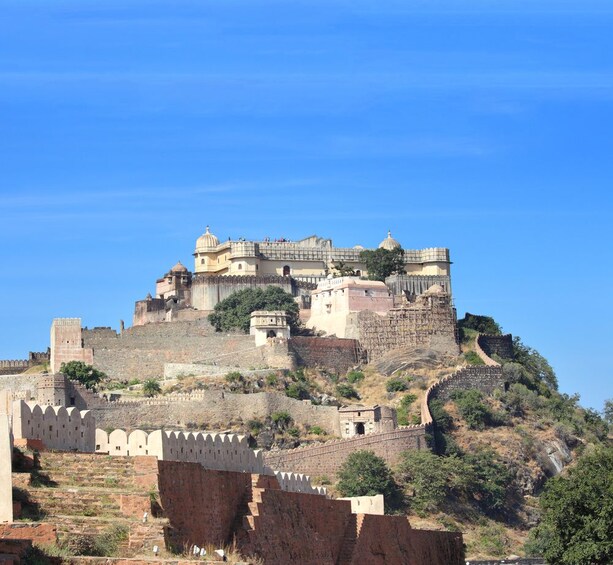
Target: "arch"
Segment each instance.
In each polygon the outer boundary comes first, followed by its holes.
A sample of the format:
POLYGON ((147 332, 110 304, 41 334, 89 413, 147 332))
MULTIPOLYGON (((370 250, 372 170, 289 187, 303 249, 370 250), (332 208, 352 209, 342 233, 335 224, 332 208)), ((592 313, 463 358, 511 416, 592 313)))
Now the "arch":
POLYGON ((364 435, 365 433, 365 427, 363 422, 357 422, 355 426, 355 431, 356 435, 364 435))
POLYGON ((268 330, 266 336, 268 338, 274 338, 278 336, 274 330, 268 330))
POLYGON ((291 272, 291 269, 289 265, 284 265, 283 268, 283 276, 290 276, 291 272))

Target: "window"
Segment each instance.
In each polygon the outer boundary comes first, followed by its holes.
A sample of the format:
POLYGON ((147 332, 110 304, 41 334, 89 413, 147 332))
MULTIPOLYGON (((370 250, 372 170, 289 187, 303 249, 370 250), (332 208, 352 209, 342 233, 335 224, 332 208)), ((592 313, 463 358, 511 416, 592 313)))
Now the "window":
POLYGON ((205 264, 205 260, 203 257, 201 260, 201 264, 205 264))

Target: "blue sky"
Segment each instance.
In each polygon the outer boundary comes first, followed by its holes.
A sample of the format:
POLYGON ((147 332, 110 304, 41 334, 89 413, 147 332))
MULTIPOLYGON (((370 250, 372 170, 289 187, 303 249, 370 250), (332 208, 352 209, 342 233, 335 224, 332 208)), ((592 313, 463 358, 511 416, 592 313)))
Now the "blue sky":
POLYGON ((332 238, 337 246, 376 246, 389 228, 405 248, 450 247, 457 311, 494 315, 503 327, 546 356, 557 371, 562 392, 580 392, 583 404, 598 409, 613 393, 610 347, 613 319, 611 248, 613 157, 613 2, 592 0, 346 1, 77 2, 20 2, 0 1, 0 232, 4 270, 0 358, 23 358, 29 350, 45 350, 52 317, 79 316, 89 327, 130 321, 134 301, 154 290, 154 281, 179 259, 191 267, 194 242, 208 223, 219 238, 304 237, 314 233, 332 238))

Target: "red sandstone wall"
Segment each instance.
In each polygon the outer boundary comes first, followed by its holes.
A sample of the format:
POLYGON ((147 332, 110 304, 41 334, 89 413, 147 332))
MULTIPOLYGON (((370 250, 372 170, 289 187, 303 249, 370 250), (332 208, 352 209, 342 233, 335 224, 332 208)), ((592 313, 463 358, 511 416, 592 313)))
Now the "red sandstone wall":
POLYGON ((349 501, 331 500, 321 496, 281 491, 274 477, 205 470, 199 464, 164 461, 158 461, 160 501, 170 522, 173 539, 182 546, 227 543, 235 539, 244 555, 258 555, 265 564, 278 565, 463 565, 462 536, 458 533, 411 530, 407 517, 352 515, 349 501))
POLYGON ((196 544, 201 547, 207 544, 226 544, 232 541, 233 526, 240 507, 250 493, 252 475, 244 473, 223 472, 206 470, 199 464, 170 461, 158 461, 160 503, 172 526, 171 542, 181 550, 184 544, 190 545, 196 544))

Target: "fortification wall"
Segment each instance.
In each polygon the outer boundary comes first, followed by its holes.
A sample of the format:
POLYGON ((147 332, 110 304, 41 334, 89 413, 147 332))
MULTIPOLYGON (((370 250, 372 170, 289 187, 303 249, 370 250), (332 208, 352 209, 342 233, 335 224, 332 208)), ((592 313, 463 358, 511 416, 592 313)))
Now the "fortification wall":
POLYGON ((491 355, 495 354, 503 359, 514 359, 513 340, 512 335, 508 334, 500 336, 496 335, 490 335, 480 334, 477 338, 477 344, 487 357, 491 357, 491 355))
POLYGON ((235 292, 250 288, 265 288, 269 286, 276 286, 293 295, 297 295, 296 291, 297 287, 292 284, 292 278, 272 275, 266 276, 222 276, 194 275, 192 283, 192 306, 199 310, 212 311, 217 303, 225 299, 235 292))
POLYGON ((360 362, 360 355, 359 344, 357 340, 350 339, 330 338, 324 338, 297 336, 288 341, 290 350, 294 355, 298 366, 320 367, 330 369, 339 372, 345 372, 350 368, 356 365, 360 362))
POLYGON ((487 356, 479 344, 479 335, 475 341, 475 350, 486 366, 471 366, 465 367, 430 386, 422 398, 421 411, 421 425, 430 426, 433 422, 429 407, 429 403, 436 398, 447 402, 454 391, 470 389, 477 389, 487 394, 492 394, 497 390, 505 391, 508 384, 505 379, 502 368, 497 362, 487 356))
POLYGON ((7 375, 18 374, 27 370, 29 365, 27 360, 0 360, 0 375, 7 375))
POLYGON ((141 401, 127 402, 100 402, 91 407, 99 427, 135 429, 141 427, 154 429, 163 426, 175 425, 185 427, 189 422, 202 427, 227 427, 229 417, 246 421, 250 419, 264 418, 275 412, 285 411, 289 413, 297 424, 319 425, 329 434, 340 435, 338 411, 336 407, 328 406, 316 406, 275 393, 233 394, 220 391, 206 390, 186 395, 174 395, 141 401))
POLYGON ((280 488, 289 492, 296 492, 326 495, 326 489, 322 487, 313 487, 308 476, 296 473, 276 471, 264 465, 261 451, 251 449, 245 436, 234 434, 226 434, 199 432, 173 432, 157 430, 148 434, 141 430, 135 430, 129 434, 120 429, 114 430, 108 435, 104 430, 96 429, 96 453, 106 453, 112 456, 156 456, 158 460, 197 463, 206 469, 213 470, 274 476, 280 488))
POLYGON ((352 515, 350 500, 329 500, 322 496, 282 491, 273 477, 210 471, 185 463, 158 461, 160 502, 170 523, 170 529, 174 543, 180 547, 209 544, 218 545, 236 541, 242 554, 259 556, 265 563, 313 565, 408 563, 415 565, 431 565, 436 562, 451 565, 463 565, 462 534, 453 532, 432 532, 412 529, 406 517, 352 515))
POLYGON ((267 465, 275 469, 288 470, 307 474, 313 477, 326 475, 331 478, 335 476, 343 463, 350 454, 359 450, 371 450, 377 455, 385 459, 387 463, 392 465, 396 463, 401 452, 411 449, 423 449, 427 448, 425 437, 426 430, 424 425, 403 427, 389 432, 376 433, 340 440, 332 440, 323 444, 300 447, 295 449, 274 451, 264 453, 264 460, 267 465))
POLYGON ((369 362, 378 359, 391 350, 403 347, 418 347, 434 349, 453 355, 459 354, 459 347, 457 342, 456 321, 455 311, 451 306, 448 298, 444 299, 434 298, 431 304, 415 305, 394 309, 383 316, 368 311, 360 312, 357 317, 360 344, 366 351, 369 362))
POLYGON ((13 434, 15 439, 40 439, 48 449, 55 449, 65 451, 93 452, 95 448, 95 422, 91 411, 80 411, 75 408, 66 408, 62 406, 41 406, 35 403, 27 403, 22 400, 18 400, 13 403, 13 434))
POLYGON ((237 367, 265 367, 269 365, 267 348, 256 348, 252 337, 244 334, 226 334, 216 333, 206 319, 153 324, 132 327, 119 334, 106 329, 83 330, 84 346, 93 348, 94 352, 93 365, 113 378, 121 379, 163 377, 164 372, 164 363, 217 362, 224 365, 233 365, 237 367))

